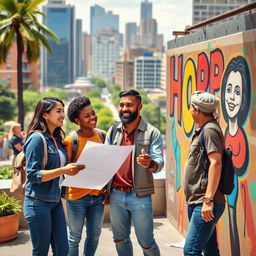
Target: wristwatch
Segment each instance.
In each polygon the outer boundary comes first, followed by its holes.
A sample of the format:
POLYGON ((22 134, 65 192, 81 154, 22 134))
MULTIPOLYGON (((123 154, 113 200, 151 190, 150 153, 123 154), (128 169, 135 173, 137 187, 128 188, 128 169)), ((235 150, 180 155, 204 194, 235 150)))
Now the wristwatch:
POLYGON ((150 163, 149 168, 148 166, 149 169, 153 168, 155 163, 154 160, 151 160, 150 163))
POLYGON ((209 197, 204 197, 204 203, 209 204, 213 202, 213 199, 209 197))

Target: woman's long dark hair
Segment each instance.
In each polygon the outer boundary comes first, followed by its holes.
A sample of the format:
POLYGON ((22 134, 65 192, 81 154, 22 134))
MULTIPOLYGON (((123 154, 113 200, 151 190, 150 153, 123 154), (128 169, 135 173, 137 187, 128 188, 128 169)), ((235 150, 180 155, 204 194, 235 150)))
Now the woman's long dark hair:
MULTIPOLYGON (((64 108, 64 104, 60 99, 53 97, 47 97, 42 99, 37 103, 32 121, 31 122, 28 127, 27 134, 27 138, 33 133, 37 130, 44 132, 48 131, 46 121, 44 117, 43 119, 43 114, 45 113, 49 113, 55 106, 57 102, 60 102, 64 108)), ((53 134, 54 138, 58 139, 61 142, 65 135, 65 134, 61 127, 57 127, 54 131, 53 134)))
POLYGON ((241 127, 244 123, 248 115, 250 107, 251 97, 251 81, 249 67, 246 60, 243 56, 238 56, 233 58, 232 58, 227 67, 223 76, 222 82, 221 93, 222 110, 223 116, 227 124, 229 120, 229 118, 225 103, 225 96, 228 78, 231 72, 238 72, 241 74, 242 82, 242 100, 240 109, 236 116, 238 123, 239 127, 241 127))

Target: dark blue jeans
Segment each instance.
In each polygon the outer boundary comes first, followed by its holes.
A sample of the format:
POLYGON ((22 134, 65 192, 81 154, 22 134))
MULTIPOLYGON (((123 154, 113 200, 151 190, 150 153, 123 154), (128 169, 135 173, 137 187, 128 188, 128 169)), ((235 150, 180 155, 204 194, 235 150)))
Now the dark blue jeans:
POLYGON ((114 239, 118 255, 121 256, 133 256, 133 252, 132 243, 130 239, 131 225, 132 221, 134 226, 136 235, 139 243, 143 250, 143 256, 160 256, 159 248, 155 241, 153 232, 154 228, 153 223, 152 207, 152 203, 151 196, 146 196, 141 198, 137 198, 135 194, 131 192, 122 192, 114 188, 110 195, 110 215, 114 239))
POLYGON ((202 204, 199 204, 188 206, 188 216, 190 221, 186 238, 184 249, 184 256, 201 256, 203 251, 204 256, 219 256, 218 243, 217 244, 216 226, 217 222, 223 213, 225 208, 225 204, 219 204, 215 203, 213 212, 214 214, 214 219, 209 222, 205 222, 202 218, 201 214, 202 204))
POLYGON ((24 201, 24 215, 27 222, 29 226, 31 238, 33 249, 32 256, 48 256, 49 246, 51 243, 53 254, 55 256, 64 256, 68 255, 68 247, 67 230, 63 208, 61 201, 56 203, 57 202, 51 202, 41 201, 31 198, 26 197, 24 201))
POLYGON ((86 238, 84 244, 84 248, 83 255, 88 256, 94 256, 98 245, 104 214, 104 206, 103 204, 104 196, 105 195, 101 194, 97 196, 91 195, 87 195, 83 197, 76 200, 67 200, 67 207, 69 226, 69 256, 79 256, 79 245, 82 235, 83 225, 86 220, 86 238))

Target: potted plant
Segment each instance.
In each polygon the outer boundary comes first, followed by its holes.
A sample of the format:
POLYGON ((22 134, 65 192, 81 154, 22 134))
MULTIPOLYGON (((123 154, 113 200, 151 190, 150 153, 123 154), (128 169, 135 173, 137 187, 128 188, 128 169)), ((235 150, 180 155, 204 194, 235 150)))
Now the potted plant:
POLYGON ((20 214, 21 210, 21 204, 19 200, 12 196, 9 196, 6 192, 2 192, 0 195, 0 243, 2 243, 10 241, 14 239, 18 236, 18 231, 20 214))

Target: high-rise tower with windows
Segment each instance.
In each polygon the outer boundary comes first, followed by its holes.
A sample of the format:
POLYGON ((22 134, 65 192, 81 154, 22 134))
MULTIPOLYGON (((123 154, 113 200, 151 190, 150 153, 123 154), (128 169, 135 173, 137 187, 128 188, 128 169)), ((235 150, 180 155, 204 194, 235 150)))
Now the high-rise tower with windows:
POLYGON ((115 15, 110 11, 106 12, 105 9, 98 5, 96 5, 91 7, 90 12, 90 18, 91 22, 90 26, 91 30, 91 73, 93 76, 101 78, 110 83, 113 81, 113 77, 115 73, 115 61, 119 58, 120 44, 119 23, 119 15, 115 15))
POLYGON ((60 40, 60 44, 55 44, 57 43, 50 38, 49 43, 52 49, 52 54, 48 52, 44 49, 42 53, 42 80, 43 86, 61 87, 66 84, 72 83, 74 81, 76 72, 75 69, 75 27, 74 6, 66 5, 65 0, 49 0, 47 5, 43 6, 43 10, 45 13, 47 18, 43 18, 43 23, 53 31, 56 33, 60 40))
POLYGON ((126 49, 131 46, 134 45, 136 33, 137 33, 137 27, 136 23, 130 22, 132 23, 126 23, 125 28, 125 47, 126 49))
POLYGON ((141 14, 140 16, 141 20, 144 19, 151 19, 152 17, 152 3, 147 0, 143 1, 145 2, 141 2, 141 14))
MULTIPOLYGON (((192 16, 193 24, 198 23, 202 21, 221 14, 236 8, 240 6, 254 2, 256 1, 254 0, 193 0, 193 12, 192 16)), ((231 19, 235 18, 234 17, 233 15, 230 19, 231 19)))
POLYGON ((111 11, 106 12, 104 8, 98 5, 97 5, 90 7, 90 32, 91 36, 92 36, 100 30, 105 29, 109 29, 117 31, 119 31, 119 15, 116 15, 111 11))

